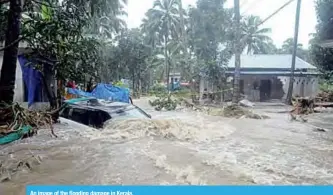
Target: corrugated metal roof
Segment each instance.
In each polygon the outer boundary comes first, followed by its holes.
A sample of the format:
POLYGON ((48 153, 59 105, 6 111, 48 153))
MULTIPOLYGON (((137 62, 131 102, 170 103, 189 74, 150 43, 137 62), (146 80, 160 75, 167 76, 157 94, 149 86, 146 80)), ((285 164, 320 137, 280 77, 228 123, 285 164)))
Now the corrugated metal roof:
MULTIPOLYGON (((272 75, 283 76, 287 76, 291 75, 291 72, 289 71, 241 71, 241 75, 272 75)), ((320 75, 320 73, 316 72, 294 72, 294 75, 299 75, 297 76, 304 75, 304 76, 311 75, 320 75)), ((234 71, 226 71, 226 74, 234 74, 234 71)))
MULTIPOLYGON (((275 55, 241 55, 241 67, 244 68, 266 68, 285 69, 291 69, 292 55, 286 54, 288 55, 283 55, 277 54, 275 55)), ((297 57, 296 56, 296 60, 295 69, 315 69, 317 68, 307 62, 297 57)), ((234 68, 235 66, 235 57, 233 56, 229 62, 228 67, 229 68, 234 68)))

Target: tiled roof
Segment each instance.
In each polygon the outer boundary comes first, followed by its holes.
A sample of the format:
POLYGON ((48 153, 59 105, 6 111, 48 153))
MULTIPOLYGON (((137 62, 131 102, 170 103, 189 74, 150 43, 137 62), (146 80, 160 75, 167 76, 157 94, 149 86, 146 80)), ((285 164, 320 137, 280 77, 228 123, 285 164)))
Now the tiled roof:
MULTIPOLYGON (((291 69, 292 55, 281 55, 277 54, 275 55, 241 55, 241 67, 244 68, 262 68, 287 69, 291 69)), ((296 56, 296 60, 295 69, 315 69, 317 68, 307 62, 297 57, 296 56)), ((230 60, 228 66, 228 68, 234 68, 235 66, 235 57, 233 56, 230 60)))

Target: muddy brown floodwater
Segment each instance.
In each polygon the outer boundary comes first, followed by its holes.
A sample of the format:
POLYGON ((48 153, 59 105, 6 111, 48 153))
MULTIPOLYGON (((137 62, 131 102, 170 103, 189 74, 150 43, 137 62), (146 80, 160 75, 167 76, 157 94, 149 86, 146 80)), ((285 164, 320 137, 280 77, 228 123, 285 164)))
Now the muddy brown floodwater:
POLYGON ((193 111, 178 110, 169 112, 156 112, 148 104, 146 99, 141 99, 134 102, 153 116, 153 121, 141 120, 118 121, 110 124, 103 130, 96 130, 79 125, 71 124, 67 121, 56 125, 56 133, 60 138, 51 138, 48 130, 41 131, 37 136, 0 147, 0 168, 2 175, 2 180, 6 180, 8 174, 10 179, 0 184, 0 194, 13 195, 25 194, 25 185, 30 184, 159 184, 163 185, 176 184, 204 185, 227 184, 333 184, 333 134, 331 130, 332 114, 319 114, 309 117, 309 123, 291 122, 287 114, 279 112, 287 109, 282 106, 257 106, 256 111, 269 115, 271 119, 262 120, 246 119, 229 119, 193 111), (315 131, 313 125, 328 128, 326 132, 315 131))

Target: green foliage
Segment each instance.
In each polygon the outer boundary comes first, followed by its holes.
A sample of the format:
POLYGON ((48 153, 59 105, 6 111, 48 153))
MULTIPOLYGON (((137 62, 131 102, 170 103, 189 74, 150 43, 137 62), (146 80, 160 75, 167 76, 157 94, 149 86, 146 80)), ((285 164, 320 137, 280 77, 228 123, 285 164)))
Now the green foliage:
MULTIPOLYGON (((293 52, 294 43, 294 39, 292 38, 287 38, 283 43, 282 47, 278 52, 278 53, 283 54, 292 54, 293 52)), ((303 44, 299 43, 298 43, 296 52, 296 56, 308 62, 310 62, 309 51, 303 48, 303 44)))
POLYGON ((155 110, 160 111, 164 108, 169 111, 174 110, 176 109, 178 104, 179 104, 179 101, 173 99, 171 94, 162 94, 164 95, 160 95, 157 100, 151 101, 149 99, 149 104, 155 108, 155 110))
POLYGON ((128 88, 130 87, 121 81, 118 81, 112 84, 115 86, 124 88, 128 88))
POLYGON ((123 30, 120 35, 115 38, 116 45, 105 45, 103 53, 103 63, 105 63, 105 69, 101 70, 101 75, 104 76, 106 81, 110 81, 111 79, 118 80, 122 78, 127 78, 132 80, 132 89, 134 93, 139 91, 142 84, 147 85, 149 84, 149 78, 150 76, 149 71, 150 67, 147 62, 149 55, 149 47, 144 44, 143 37, 138 29, 133 29, 129 30, 123 30))
POLYGON ((271 28, 263 28, 261 29, 257 26, 263 21, 259 18, 261 17, 250 15, 252 16, 244 17, 244 18, 242 22, 242 35, 243 39, 247 39, 244 41, 243 50, 247 47, 247 54, 253 53, 256 54, 265 54, 270 53, 272 48, 271 47, 272 40, 267 34, 271 32, 271 28))
POLYGON ((317 29, 317 36, 322 40, 333 39, 333 23, 332 19, 333 1, 331 0, 316 0, 316 10, 318 22, 317 29))
POLYGON ((333 0, 316 0, 316 8, 318 24, 317 25, 315 34, 313 34, 313 38, 310 42, 310 54, 312 62, 324 73, 324 79, 331 80, 333 75, 333 48, 323 48, 318 45, 321 41, 324 41, 328 39, 332 39, 333 27, 332 15, 333 11, 333 0))
POLYGON ((322 80, 320 83, 320 90, 326 92, 333 92, 333 84, 332 80, 331 82, 326 80, 322 80))
POLYGON ((179 9, 179 4, 182 1, 174 0, 154 0, 153 8, 149 9, 145 16, 148 17, 144 20, 144 24, 142 26, 146 34, 150 38, 146 38, 147 43, 152 46, 152 48, 162 47, 164 49, 158 49, 163 56, 164 64, 164 69, 163 73, 165 74, 165 78, 169 78, 170 73, 172 69, 173 64, 172 60, 176 54, 179 54, 179 50, 175 51, 171 51, 175 48, 174 46, 171 50, 169 45, 172 40, 179 40, 180 26, 180 22, 179 13, 184 11, 179 9))
POLYGON ((233 53, 233 41, 232 18, 232 9, 228 9, 224 8, 225 0, 220 0, 216 1, 212 0, 198 0, 196 8, 190 8, 189 13, 189 26, 188 30, 189 36, 189 44, 192 51, 195 55, 192 63, 197 67, 192 68, 197 75, 202 74, 215 84, 219 84, 222 80, 221 75, 223 75, 227 64, 233 53))
POLYGON ((96 39, 83 36, 84 28, 88 26, 89 17, 83 6, 76 6, 69 0, 62 1, 61 5, 58 1, 49 0, 42 3, 32 1, 32 8, 25 13, 23 17, 23 31, 22 33, 25 39, 32 51, 30 54, 31 57, 36 58, 36 56, 53 65, 53 72, 57 74, 57 78, 63 80, 68 79, 75 80, 82 83, 86 73, 90 73, 90 75, 95 75, 92 73, 96 72, 96 67, 100 62, 98 51, 99 43, 96 39))
MULTIPOLYGON (((134 94, 144 90, 159 94, 165 94, 165 89, 160 86, 149 87, 153 80, 163 80, 168 77, 170 72, 181 72, 183 80, 190 81, 201 73, 216 85, 221 85, 225 80, 224 73, 229 60, 233 54, 234 33, 233 18, 233 9, 225 8, 225 0, 197 0, 195 7, 184 10, 181 5, 182 0, 155 0, 152 8, 147 11, 146 16, 140 29, 127 29, 125 22, 119 17, 126 15, 124 6, 125 0, 44 0, 40 1, 30 0, 25 3, 22 22, 23 26, 22 35, 32 51, 29 56, 37 58, 44 63, 52 64, 52 70, 58 79, 70 79, 80 83, 88 80, 86 76, 95 77, 95 81, 104 82, 117 81, 123 78, 132 80, 131 87, 134 94)), ((259 53, 273 53, 278 51, 267 34, 269 29, 255 27, 260 22, 260 18, 253 16, 243 18, 243 37, 247 37, 246 44, 248 52, 259 53)), ((0 24, 5 24, 6 5, 0 5, 0 24)), ((0 29, 0 41, 3 33, 0 29)))
POLYGON ((157 95, 162 94, 168 93, 167 92, 167 91, 166 87, 162 84, 156 84, 152 86, 151 89, 151 94, 157 95))
MULTIPOLYGON (((118 0, 107 1, 105 0, 65 0, 61 1, 53 0, 44 0, 40 1, 30 0, 25 2, 24 11, 22 18, 22 33, 23 41, 27 42, 31 51, 28 56, 37 60, 41 64, 51 64, 53 73, 57 73, 57 78, 62 80, 67 79, 75 80, 82 83, 87 75, 97 77, 98 72, 101 68, 103 58, 100 52, 104 44, 105 40, 99 38, 109 38, 113 32, 119 32, 120 28, 124 27, 124 21, 117 17, 121 15, 125 15, 123 3, 118 0)), ((5 26, 7 18, 7 4, 0 4, 0 20, 1 26, 5 26)), ((0 40, 2 42, 5 28, 2 28, 0 32, 0 40)), ((37 67, 42 68, 42 66, 37 67)))

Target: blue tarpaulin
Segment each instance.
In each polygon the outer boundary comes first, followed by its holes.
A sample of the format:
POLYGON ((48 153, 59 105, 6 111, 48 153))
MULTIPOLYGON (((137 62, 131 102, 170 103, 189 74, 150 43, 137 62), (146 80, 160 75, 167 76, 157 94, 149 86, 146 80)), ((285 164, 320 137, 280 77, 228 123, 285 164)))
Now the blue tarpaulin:
POLYGON ((117 87, 109 84, 105 84, 99 83, 91 93, 82 91, 77 89, 71 89, 73 88, 68 89, 68 93, 80 96, 87 97, 94 97, 98 99, 101 99, 115 101, 124 102, 128 103, 129 101, 129 90, 125 88, 117 87))
POLYGON ((28 61, 23 55, 19 55, 18 58, 22 70, 23 78, 23 79, 27 88, 28 94, 28 105, 29 107, 35 102, 41 101, 39 99, 39 96, 37 95, 40 90, 41 82, 41 73, 37 70, 33 68, 33 64, 28 61))

